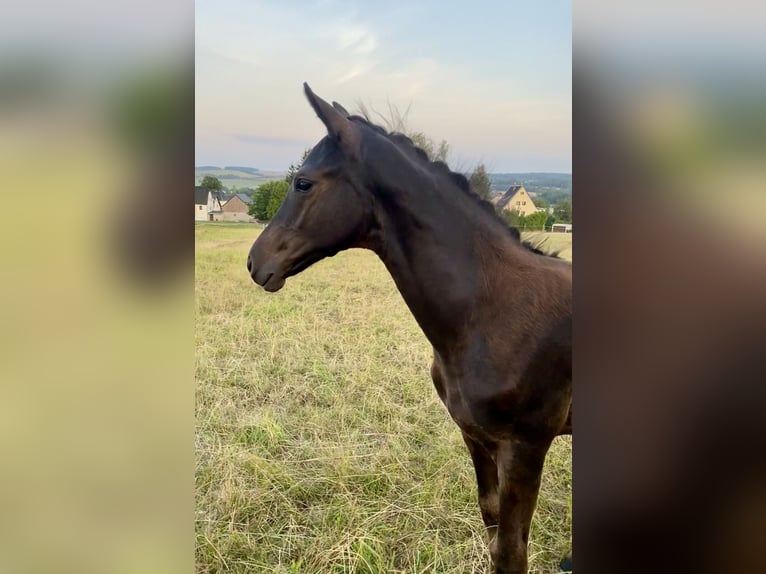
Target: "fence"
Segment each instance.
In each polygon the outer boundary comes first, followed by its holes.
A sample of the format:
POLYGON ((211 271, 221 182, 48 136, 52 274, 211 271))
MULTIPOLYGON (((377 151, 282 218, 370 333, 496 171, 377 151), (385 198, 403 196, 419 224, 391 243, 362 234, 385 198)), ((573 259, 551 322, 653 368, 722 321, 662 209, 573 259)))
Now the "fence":
POLYGON ((549 226, 541 225, 543 226, 532 226, 524 224, 514 225, 518 230, 523 232, 530 231, 546 232, 559 233, 565 233, 572 234, 572 224, 562 224, 560 223, 549 226))

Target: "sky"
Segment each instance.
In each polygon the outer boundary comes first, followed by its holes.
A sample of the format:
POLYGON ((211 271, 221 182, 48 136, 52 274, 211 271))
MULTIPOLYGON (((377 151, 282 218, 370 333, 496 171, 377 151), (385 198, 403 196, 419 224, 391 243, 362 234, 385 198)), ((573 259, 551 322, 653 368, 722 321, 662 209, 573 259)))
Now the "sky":
POLYGON ((385 114, 391 105, 407 113, 409 128, 450 144, 449 166, 466 171, 482 161, 490 172, 571 171, 571 1, 548 0, 500 1, 389 0, 385 2, 334 0, 196 0, 195 21, 196 165, 241 165, 267 170, 284 170, 327 133, 305 99, 301 84, 307 80, 315 93, 329 101, 336 100, 353 113, 360 102, 385 114))

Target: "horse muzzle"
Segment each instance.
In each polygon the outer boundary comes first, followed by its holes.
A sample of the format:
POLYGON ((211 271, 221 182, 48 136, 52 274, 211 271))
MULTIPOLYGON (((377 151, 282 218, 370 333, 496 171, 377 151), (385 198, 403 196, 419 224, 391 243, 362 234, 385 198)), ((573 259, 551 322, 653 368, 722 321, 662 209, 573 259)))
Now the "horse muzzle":
POLYGON ((251 252, 247 259, 247 267, 251 277, 255 283, 262 287, 267 291, 272 292, 276 292, 284 286, 285 282, 285 277, 281 272, 278 265, 272 262, 266 262, 257 266, 251 252))

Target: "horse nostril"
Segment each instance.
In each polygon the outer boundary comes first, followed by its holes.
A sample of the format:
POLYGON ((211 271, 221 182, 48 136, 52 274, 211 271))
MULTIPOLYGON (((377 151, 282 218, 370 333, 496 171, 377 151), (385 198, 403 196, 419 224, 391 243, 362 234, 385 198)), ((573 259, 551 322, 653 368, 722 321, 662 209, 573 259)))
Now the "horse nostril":
POLYGON ((250 256, 251 255, 248 255, 247 262, 247 266, 248 272, 252 272, 252 260, 250 256))

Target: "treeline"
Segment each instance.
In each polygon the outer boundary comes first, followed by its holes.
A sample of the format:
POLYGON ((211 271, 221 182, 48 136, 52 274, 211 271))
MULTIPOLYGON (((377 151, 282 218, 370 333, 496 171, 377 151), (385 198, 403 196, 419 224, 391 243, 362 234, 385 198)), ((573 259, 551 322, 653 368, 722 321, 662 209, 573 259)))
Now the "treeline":
POLYGON ((489 174, 494 188, 504 190, 514 184, 523 185, 530 191, 536 191, 544 189, 551 190, 556 189, 571 192, 572 188, 572 178, 571 174, 542 172, 538 173, 528 172, 530 173, 493 173, 489 174))
MULTIPOLYGON (((221 174, 214 176, 217 178, 221 180, 234 179, 251 179, 249 178, 243 178, 241 173, 239 174, 221 174)), ((261 175, 255 172, 249 172, 250 175, 261 175)), ((232 169, 230 168, 225 168, 228 169, 232 169)))
POLYGON ((239 172, 248 173, 254 175, 260 175, 260 170, 256 168, 247 167, 239 166, 225 166, 223 170, 241 171, 239 172))
POLYGON ((536 193, 535 200, 536 203, 540 203, 539 200, 543 200, 546 204, 553 205, 557 204, 562 201, 571 200, 572 194, 571 189, 569 190, 538 188, 536 189, 531 187, 526 190, 536 193))

